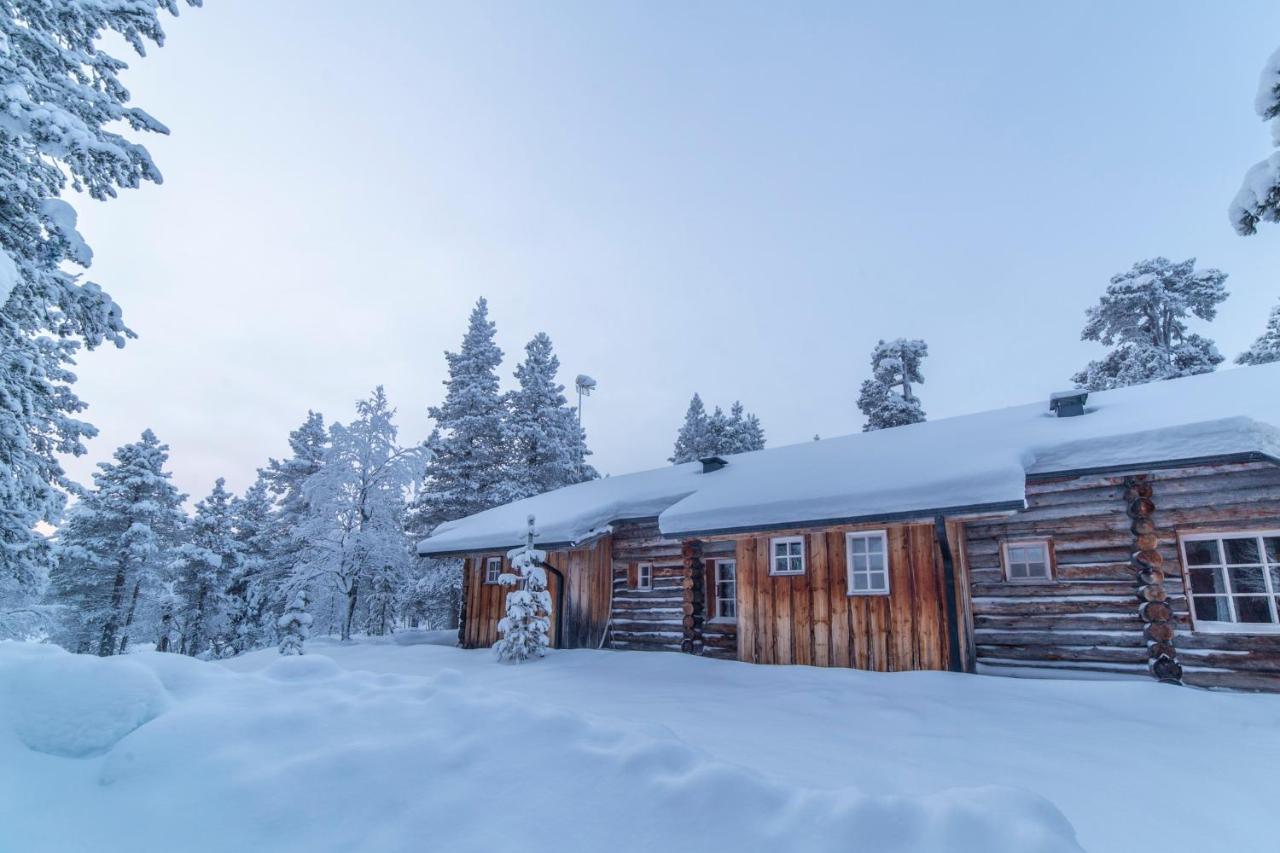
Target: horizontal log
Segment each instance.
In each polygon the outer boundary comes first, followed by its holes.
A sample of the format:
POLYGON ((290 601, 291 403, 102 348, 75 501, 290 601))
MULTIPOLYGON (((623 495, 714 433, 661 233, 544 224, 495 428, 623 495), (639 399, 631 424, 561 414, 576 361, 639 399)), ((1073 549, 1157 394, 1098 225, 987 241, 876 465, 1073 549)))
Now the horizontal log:
POLYGON ((980 643, 976 645, 979 657, 988 656, 1015 660, 1055 662, 1081 662, 1147 664, 1147 652, 1145 647, 1136 649, 1099 646, 1076 647, 1030 646, 1025 647, 986 645, 980 643))
POLYGON ((610 644, 611 649, 622 651, 648 651, 681 652, 681 643, 644 642, 636 639, 635 641, 616 641, 610 644))
POLYGON ((1198 649, 1209 650, 1225 650, 1275 652, 1280 652, 1280 634, 1251 634, 1192 632, 1186 633, 1179 631, 1176 638, 1176 644, 1179 649, 1194 650, 1198 649))
POLYGON ((997 596, 1042 597, 1054 597, 1091 595, 1109 595, 1134 598, 1138 589, 1135 582, 1075 582, 1071 583, 1055 582, 1003 582, 993 583, 983 582, 971 584, 974 597, 997 596))
POLYGON ((1257 673, 1206 670, 1198 671, 1184 667, 1183 683, 1193 686, 1227 688, 1242 690, 1259 690, 1273 692, 1280 692, 1280 675, 1257 673))
POLYGON ((1118 618, 1103 614, 1030 616, 1022 614, 999 616, 984 614, 975 614, 974 619, 975 627, 985 627, 995 629, 1024 630, 1091 630, 1112 631, 1116 630, 1133 631, 1140 636, 1143 624, 1136 613, 1118 618))
POLYGON ((1178 657, 1183 666, 1204 666, 1242 672, 1267 672, 1280 675, 1280 652, 1249 652, 1242 654, 1220 651, 1180 648, 1178 657))
POLYGON ((667 621, 661 620, 628 620, 610 619, 610 630, 633 633, 673 632, 678 633, 682 631, 682 623, 678 618, 667 621))
POLYGON ((1145 649, 1146 645, 1140 629, 1110 632, 1057 631, 1009 631, 981 628, 975 630, 975 642, 982 645, 1019 646, 1109 646, 1145 649))

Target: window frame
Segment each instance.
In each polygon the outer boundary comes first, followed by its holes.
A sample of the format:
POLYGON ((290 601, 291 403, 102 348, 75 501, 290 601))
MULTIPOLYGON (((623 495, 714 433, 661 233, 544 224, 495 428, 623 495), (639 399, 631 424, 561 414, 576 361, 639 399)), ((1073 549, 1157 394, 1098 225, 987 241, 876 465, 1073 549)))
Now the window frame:
MULTIPOLYGON (((1183 589, 1193 631, 1220 634, 1280 635, 1280 584, 1274 583, 1269 569, 1272 565, 1280 566, 1280 561, 1273 563, 1267 560, 1263 539, 1280 537, 1280 529, 1236 529, 1177 532, 1178 556, 1181 564, 1183 589), (1250 538, 1257 540, 1260 547, 1259 555, 1265 592, 1252 594, 1259 597, 1266 596, 1272 616, 1278 620, 1270 623, 1228 622, 1199 619, 1196 615, 1195 599, 1200 598, 1226 597, 1232 616, 1237 614, 1234 598, 1240 596, 1228 583, 1228 591, 1220 595, 1192 593, 1190 569, 1205 566, 1190 566, 1186 553, 1186 543, 1200 541, 1218 541, 1220 561, 1210 565, 1225 570, 1230 565, 1222 540, 1250 538)), ((1254 564, 1233 564, 1238 566, 1254 564)))
POLYGON ((712 587, 710 599, 714 607, 714 611, 710 621, 722 623, 737 623, 737 592, 738 588, 736 558, 713 558, 711 575, 712 587), (733 599, 723 598, 719 595, 721 582, 732 583, 733 587, 733 599), (733 578, 728 581, 722 581, 720 577, 721 565, 733 565, 733 578), (733 601, 734 614, 729 617, 722 614, 721 602, 733 601))
POLYGON ((653 564, 650 562, 641 562, 637 563, 635 591, 649 592, 653 590, 653 564))
MULTIPOLYGON (((892 588, 887 528, 869 530, 847 531, 845 535, 846 579, 846 595, 850 597, 863 597, 890 596, 892 588), (855 571, 851 543, 853 539, 869 539, 874 537, 880 539, 882 545, 884 589, 855 590, 854 577, 855 571)), ((864 573, 869 576, 874 574, 869 570, 864 573)))
POLYGON ((1042 584, 1055 582, 1056 570, 1056 563, 1052 537, 1030 537, 1006 540, 1001 543, 1001 559, 1004 578, 1005 582, 1016 584, 1042 584), (1045 575, 1037 577, 1012 577, 1011 572, 1012 564, 1009 553, 1011 547, 1041 546, 1044 550, 1045 556, 1045 575))
POLYGON ((503 571, 503 558, 500 556, 488 556, 484 558, 484 570, 483 583, 486 585, 495 585, 499 584, 499 578, 503 571), (496 564, 497 568, 497 572, 491 578, 490 569, 496 564))
POLYGON ((769 576, 793 577, 805 575, 807 571, 807 558, 805 537, 801 535, 781 536, 771 537, 769 541, 769 576), (792 560, 798 557, 800 561, 800 567, 799 571, 786 570, 782 571, 777 571, 777 563, 778 559, 792 560), (781 544, 791 545, 799 542, 800 550, 798 555, 791 554, 789 548, 786 556, 780 558, 776 553, 776 545, 781 544))

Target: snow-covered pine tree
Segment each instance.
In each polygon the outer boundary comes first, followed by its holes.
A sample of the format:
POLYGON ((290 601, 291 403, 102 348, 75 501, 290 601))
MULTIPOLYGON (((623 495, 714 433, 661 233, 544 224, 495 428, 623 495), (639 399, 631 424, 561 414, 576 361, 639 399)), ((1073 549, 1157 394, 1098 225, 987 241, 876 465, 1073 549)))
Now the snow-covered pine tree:
MULTIPOLYGON (((1240 189, 1230 205, 1228 213, 1232 225, 1240 235, 1255 234, 1258 221, 1280 222, 1280 152, 1276 152, 1249 169, 1246 173, 1240 189)), ((1263 67, 1255 100, 1255 111, 1263 121, 1271 122, 1272 146, 1280 146, 1280 49, 1272 54, 1263 67)))
POLYGON ((708 415, 700 395, 695 393, 690 402, 683 424, 678 432, 672 456, 668 461, 679 464, 712 456, 747 452, 763 449, 765 445, 764 431, 757 416, 746 412, 739 401, 734 401, 729 416, 718 406, 708 415))
POLYGON ((585 435, 574 410, 569 406, 563 393, 565 387, 556 381, 559 364, 548 335, 539 332, 526 346, 526 358, 513 372, 520 386, 507 395, 508 414, 507 433, 510 450, 510 469, 511 495, 515 498, 527 497, 599 476, 585 460, 590 451, 586 448, 585 435))
POLYGON ((1159 257, 1135 263, 1130 271, 1114 276, 1098 304, 1089 308, 1081 339, 1098 341, 1114 348, 1102 359, 1091 362, 1071 379, 1080 388, 1096 391, 1209 372, 1224 360, 1211 339, 1188 333, 1186 320, 1190 314, 1208 322, 1215 318, 1218 305, 1229 296, 1224 284, 1228 275, 1216 269, 1195 270, 1195 258, 1176 263, 1159 257))
POLYGON ((732 405, 728 421, 729 443, 724 453, 740 453, 761 450, 765 448, 765 436, 761 423, 755 414, 745 412, 741 401, 735 401, 732 405))
POLYGON ((506 405, 499 389, 498 369, 503 354, 495 342, 495 324, 489 320, 486 299, 480 298, 470 316, 468 328, 459 351, 445 353, 449 370, 444 403, 428 410, 441 432, 427 467, 426 481, 419 495, 414 517, 419 530, 428 530, 445 521, 462 518, 510 501, 514 494, 509 477, 509 442, 506 427, 506 405))
POLYGON ((280 551, 276 540, 278 531, 271 498, 263 474, 259 475, 242 497, 235 498, 232 503, 233 525, 239 552, 239 560, 226 589, 229 644, 233 653, 239 654, 261 646, 270 635, 272 618, 269 604, 276 590, 285 580, 272 571, 280 551))
POLYGON ((226 490, 224 478, 218 478, 210 494, 196 505, 195 515, 188 527, 188 538, 177 549, 174 563, 175 591, 183 599, 177 614, 181 637, 178 651, 189 656, 203 655, 212 648, 214 656, 220 656, 227 643, 227 608, 229 603, 225 594, 229 579, 239 570, 240 548, 235 535, 231 494, 226 490))
POLYGON ((279 617, 276 624, 279 637, 279 654, 284 655, 304 655, 304 644, 309 634, 309 630, 313 622, 313 617, 308 611, 310 604, 309 594, 305 588, 300 588, 294 593, 287 606, 286 612, 279 617))
POLYGON ((361 589, 383 576, 403 577, 408 571, 411 544, 405 534, 405 493, 420 462, 418 448, 403 448, 398 445, 394 414, 380 385, 369 399, 357 402, 357 417, 348 427, 337 423, 330 428, 331 443, 320 470, 305 481, 304 492, 310 510, 301 532, 302 554, 292 581, 292 588, 330 589, 338 596, 337 609, 342 640, 349 640, 356 621, 361 589))
POLYGON ((544 656, 550 646, 549 631, 552 606, 544 566, 546 553, 533 547, 537 534, 534 515, 527 518, 526 541, 522 547, 514 549, 508 553, 512 568, 517 574, 504 573, 499 576, 499 584, 512 588, 506 596, 506 613, 497 626, 502 635, 493 647, 499 660, 517 662, 544 656))
POLYGON ((76 417, 86 406, 74 393, 73 357, 80 347, 92 349, 107 341, 120 347, 132 334, 123 323, 119 307, 100 287, 63 268, 65 264, 88 268, 93 255, 76 228, 76 212, 60 197, 68 185, 100 201, 116 196, 119 188, 135 188, 144 180, 160 182, 160 174, 145 148, 120 134, 122 126, 137 132, 167 132, 163 125, 139 108, 126 106, 130 95, 118 77, 127 64, 105 50, 100 36, 115 32, 141 55, 146 43, 163 44, 159 8, 177 14, 177 0, 145 0, 129 3, 50 2, 46 0, 11 0, 0 5, 0 188, 0 414, 0 636, 8 634, 11 620, 21 626, 32 602, 40 595, 52 563, 49 542, 37 530, 38 523, 58 524, 71 484, 58 457, 85 453, 83 439, 97 434, 92 425, 76 417))
POLYGON ((672 454, 668 461, 676 465, 703 458, 712 453, 712 444, 709 418, 699 394, 695 392, 687 409, 684 421, 678 432, 672 454))
POLYGON ((281 615, 295 592, 288 582, 294 573, 305 544, 301 538, 301 533, 310 516, 310 507, 303 488, 307 480, 322 468, 324 457, 329 447, 329 433, 320 412, 308 411, 305 421, 289 434, 290 457, 282 461, 272 458, 260 473, 270 492, 278 499, 272 534, 272 550, 264 573, 268 579, 264 586, 267 596, 267 608, 276 616, 281 615))
POLYGON ((1236 358, 1236 363, 1243 365, 1256 365, 1280 361, 1280 304, 1271 309, 1264 333, 1253 343, 1251 347, 1236 358))
POLYGON ((57 563, 51 575, 50 602, 60 605, 65 616, 59 641, 72 651, 93 652, 105 656, 119 653, 127 649, 126 635, 151 636, 154 630, 143 630, 138 623, 150 618, 145 608, 162 584, 174 545, 187 519, 180 507, 185 497, 175 489, 165 468, 169 450, 148 428, 138 441, 116 449, 113 462, 100 463, 93 477, 95 486, 74 505, 56 538, 57 563))
POLYGON ((862 383, 857 405, 866 418, 862 431, 872 431, 923 422, 926 417, 918 397, 913 394, 912 385, 924 383, 921 366, 928 353, 927 345, 923 340, 898 338, 890 341, 880 340, 871 355, 872 378, 862 383))

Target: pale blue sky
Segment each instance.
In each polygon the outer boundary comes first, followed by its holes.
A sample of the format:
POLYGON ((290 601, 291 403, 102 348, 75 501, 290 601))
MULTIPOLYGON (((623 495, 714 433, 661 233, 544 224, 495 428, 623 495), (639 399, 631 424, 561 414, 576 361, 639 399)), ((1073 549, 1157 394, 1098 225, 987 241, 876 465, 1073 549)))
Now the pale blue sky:
POLYGON ((773 446, 859 430, 854 399, 878 337, 925 337, 931 348, 921 395, 931 418, 1044 399, 1101 348, 1078 340, 1084 312, 1114 275, 1144 256, 1196 257, 1229 273, 1232 296, 1207 332, 1231 358, 1258 334, 1279 293, 1280 227, 1247 239, 1233 235, 1224 213, 1245 169, 1268 153, 1268 132, 1251 110, 1259 68, 1280 42, 1280 7, 1273 2, 1077 4, 975 3, 463 3, 210 0, 169 23, 170 41, 127 73, 135 98, 174 132, 149 144, 167 180, 106 205, 80 202, 83 230, 97 253, 91 276, 117 297, 140 340, 81 358, 81 391, 102 434, 72 471, 80 476, 148 425, 172 445, 177 483, 198 498, 220 473, 239 491, 312 407, 343 421, 376 383, 387 385, 407 441, 424 437, 445 369, 442 350, 457 348, 473 301, 487 295, 506 358, 504 383, 534 332, 551 334, 567 381, 586 371, 601 382, 584 415, 597 467, 613 474, 663 464, 692 391, 726 407, 736 397, 760 415, 773 446))

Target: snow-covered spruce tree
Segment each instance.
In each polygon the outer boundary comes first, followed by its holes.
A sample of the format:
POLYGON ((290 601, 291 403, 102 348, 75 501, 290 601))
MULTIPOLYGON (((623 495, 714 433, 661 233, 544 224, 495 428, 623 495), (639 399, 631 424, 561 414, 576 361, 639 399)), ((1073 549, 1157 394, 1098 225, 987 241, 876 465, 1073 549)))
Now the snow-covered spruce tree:
POLYGON ((180 506, 185 498, 170 482, 170 473, 164 470, 168 457, 168 446, 160 443, 151 430, 146 430, 139 441, 116 449, 113 463, 100 463, 93 477, 95 486, 74 505, 56 539, 57 564, 52 572, 49 595, 51 602, 60 606, 64 615, 59 642, 74 651, 111 655, 127 650, 127 636, 151 636, 156 632, 137 623, 151 620, 146 608, 166 577, 173 548, 187 519, 180 506))
POLYGON ((678 433, 670 462, 678 464, 712 456, 746 452, 763 449, 765 445, 764 430, 755 414, 745 413, 742 404, 735 400, 729 415, 725 415, 719 405, 708 415, 699 394, 695 393, 686 412, 686 416, 678 433))
POLYGON ((585 435, 574 409, 569 406, 563 393, 565 387, 556 381, 559 364, 548 335, 539 332, 526 346, 526 358, 513 372, 520 386, 508 394, 508 437, 511 455, 510 477, 513 497, 528 497, 599 476, 585 460, 590 451, 586 448, 585 435))
POLYGON ((1135 263, 1130 271, 1114 276, 1098 304, 1088 309, 1082 340, 1093 340, 1115 348, 1102 359, 1092 362, 1071 378, 1078 387, 1096 391, 1209 372, 1224 360, 1211 340, 1188 332, 1186 320, 1190 314, 1208 322, 1215 318, 1218 305, 1229 296, 1224 284, 1227 275, 1216 269, 1195 270, 1195 258, 1176 263, 1159 257, 1135 263))
POLYGON ((309 630, 313 622, 313 617, 308 611, 310 600, 309 594, 304 587, 294 593, 284 613, 278 619, 276 625, 279 637, 279 653, 283 655, 304 655, 304 644, 309 634, 309 630))
POLYGON ((227 599, 225 593, 229 580, 239 570, 240 548, 235 536, 231 494, 226 490, 224 478, 218 478, 210 494, 196 505, 195 515, 188 527, 188 539, 178 547, 174 563, 175 591, 183 601, 176 614, 180 632, 179 652, 196 657, 211 651, 215 657, 221 656, 227 643, 227 599))
POLYGON ((880 340, 871 355, 872 378, 862 383, 857 405, 866 418, 862 431, 872 431, 923 422, 927 419, 919 399, 913 393, 912 384, 923 384, 924 380, 921 369, 922 362, 928 355, 927 345, 923 340, 898 338, 890 341, 880 340))
POLYGON ((757 416, 752 413, 745 413, 744 408, 740 401, 735 401, 732 405, 728 420, 729 448, 723 452, 730 453, 741 453, 765 449, 765 435, 761 424, 757 416))
POLYGON ((119 306, 98 286, 64 269, 65 264, 88 267, 93 255, 76 229, 75 209, 59 198, 68 185, 101 201, 115 196, 120 188, 135 188, 144 180, 160 182, 160 174, 144 147, 125 138, 119 131, 166 132, 164 126, 139 108, 126 106, 130 96, 118 77, 126 64, 103 50, 98 37, 116 32, 141 55, 146 43, 163 44, 159 9, 177 13, 177 0, 141 0, 129 3, 74 2, 70 0, 8 0, 0 5, 0 232, 0 636, 8 635, 11 621, 22 625, 48 574, 51 555, 48 541, 35 528, 40 521, 57 525, 71 487, 58 456, 84 454, 83 439, 97 434, 93 426, 76 417, 86 406, 74 393, 73 357, 81 346, 92 349, 107 341, 120 347, 132 334, 123 323, 119 306))
POLYGON ((494 645, 495 654, 502 661, 520 662, 536 657, 544 656, 550 645, 549 630, 552 607, 544 566, 546 553, 533 547, 537 534, 534 515, 529 515, 527 522, 525 545, 509 552, 508 556, 515 574, 505 573, 499 576, 499 584, 512 588, 506 596, 506 613, 497 626, 502 636, 494 645))
POLYGON ((232 507, 234 534, 238 545, 239 559, 226 588, 228 639, 231 653, 239 654, 263 645, 271 635, 269 602, 275 589, 284 580, 271 571, 281 553, 277 543, 278 530, 266 481, 261 473, 244 495, 233 500, 232 507))
MULTIPOLYGON (((1231 224, 1239 234, 1247 236, 1255 233, 1259 221, 1280 222, 1280 152, 1276 152, 1249 169, 1245 175, 1240 189, 1228 209, 1231 224)), ((1271 122, 1272 146, 1280 146, 1280 50, 1276 50, 1266 62, 1261 73, 1254 106, 1256 112, 1263 121, 1271 122)))
POLYGON ((288 435, 291 457, 283 460, 270 459, 267 466, 260 473, 269 490, 278 499, 271 536, 271 550, 265 568, 263 586, 267 596, 266 607, 273 616, 281 615, 295 592, 290 583, 305 545, 301 533, 310 515, 310 508, 303 485, 322 468, 325 454, 329 447, 329 434, 322 415, 309 410, 305 421, 288 435))
POLYGON ((1271 310, 1264 333, 1255 341, 1251 347, 1236 358, 1236 363, 1244 365, 1256 365, 1280 361, 1280 304, 1271 310))
POLYGON ((709 419, 699 394, 695 392, 691 400, 683 422, 677 434, 672 456, 667 460, 677 465, 711 455, 712 440, 709 419))
POLYGON ((414 510, 415 530, 422 533, 445 521, 456 520, 507 502, 515 496, 510 481, 510 444, 507 436, 505 399, 499 392, 498 368, 503 356, 495 341, 495 324, 488 319, 487 300, 480 298, 470 316, 468 329, 458 353, 445 352, 449 370, 444 403, 428 410, 441 432, 427 466, 426 479, 414 510))
POLYGON ((383 576, 400 577, 407 574, 411 551, 405 528, 405 492, 419 463, 419 448, 403 448, 398 445, 393 409, 389 405, 383 388, 379 385, 369 399, 357 402, 357 417, 348 427, 335 423, 330 430, 330 445, 319 471, 307 479, 303 489, 310 510, 301 530, 302 551, 292 582, 292 589, 328 590, 340 600, 332 602, 339 616, 341 639, 350 640, 363 587, 383 576))

